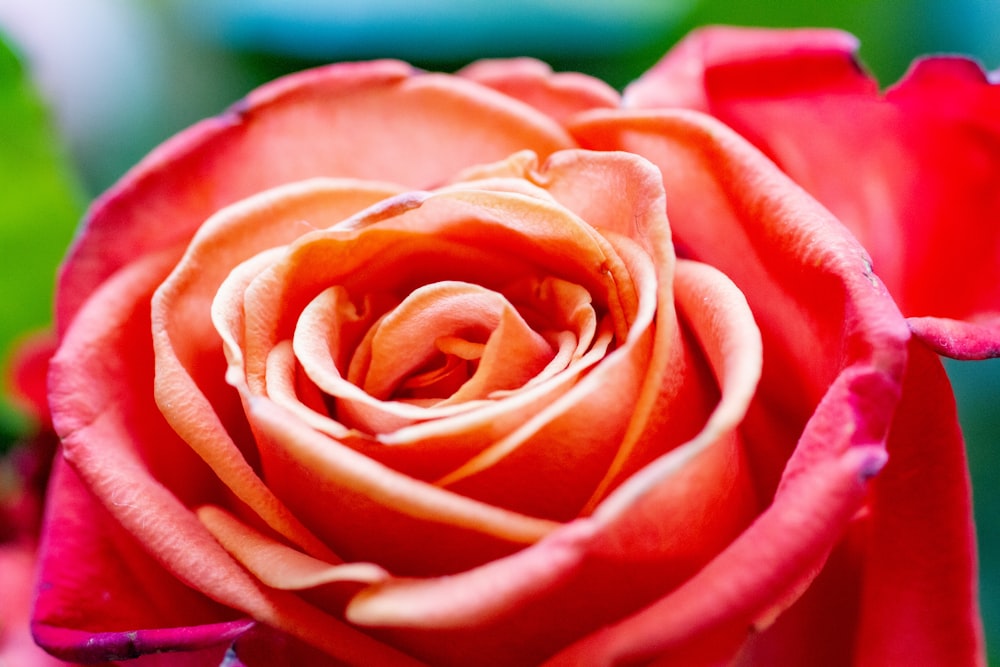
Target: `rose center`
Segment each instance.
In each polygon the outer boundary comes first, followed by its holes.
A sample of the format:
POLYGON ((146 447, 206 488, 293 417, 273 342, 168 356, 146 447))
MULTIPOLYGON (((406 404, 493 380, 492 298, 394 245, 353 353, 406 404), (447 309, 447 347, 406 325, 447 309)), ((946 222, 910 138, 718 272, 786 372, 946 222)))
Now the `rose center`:
POLYGON ((383 400, 400 400, 422 404, 452 403, 488 398, 495 392, 517 388, 532 378, 553 359, 556 353, 551 344, 531 327, 504 295, 477 285, 455 281, 444 281, 421 287, 411 293, 396 307, 384 315, 369 329, 350 362, 347 379, 374 397, 383 400))

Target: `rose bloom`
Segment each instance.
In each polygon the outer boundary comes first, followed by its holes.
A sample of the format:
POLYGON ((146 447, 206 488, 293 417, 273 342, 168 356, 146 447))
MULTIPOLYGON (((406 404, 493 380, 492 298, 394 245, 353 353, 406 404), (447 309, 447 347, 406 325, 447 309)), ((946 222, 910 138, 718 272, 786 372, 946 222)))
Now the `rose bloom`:
POLYGON ((956 57, 924 60, 884 96, 855 62, 853 38, 837 32, 713 29, 693 34, 620 96, 598 80, 524 60, 479 62, 452 76, 419 72, 398 61, 332 65, 279 79, 158 147, 93 205, 62 269, 57 294, 58 349, 49 376, 49 400, 61 447, 50 484, 33 619, 35 640, 64 660, 182 665, 983 665, 967 472, 952 393, 937 353, 980 359, 1000 352, 1000 94, 976 65, 956 57))

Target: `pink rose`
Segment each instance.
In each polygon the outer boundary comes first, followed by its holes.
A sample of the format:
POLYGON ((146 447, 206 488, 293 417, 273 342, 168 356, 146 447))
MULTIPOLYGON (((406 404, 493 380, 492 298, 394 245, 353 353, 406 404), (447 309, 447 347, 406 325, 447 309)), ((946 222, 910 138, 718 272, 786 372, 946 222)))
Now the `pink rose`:
MULTIPOLYGON (((62 271, 57 299, 60 342, 48 383, 53 421, 63 445, 51 485, 33 630, 38 642, 64 659, 102 661, 179 650, 171 664, 564 665, 982 664, 967 479, 950 386, 935 353, 914 338, 878 268, 848 228, 735 130, 669 96, 670 55, 622 99, 599 81, 522 60, 478 63, 454 76, 421 73, 395 62, 334 65, 283 78, 163 144, 94 204, 62 271)), ((786 39, 776 33, 765 64, 786 39)), ((976 341, 997 342, 989 328, 976 341)))

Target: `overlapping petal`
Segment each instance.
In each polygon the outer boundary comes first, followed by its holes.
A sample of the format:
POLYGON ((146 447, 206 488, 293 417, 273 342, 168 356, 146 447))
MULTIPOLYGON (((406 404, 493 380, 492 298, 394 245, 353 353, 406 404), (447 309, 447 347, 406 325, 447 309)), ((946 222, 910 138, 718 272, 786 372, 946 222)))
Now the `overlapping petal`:
POLYGON ((274 186, 319 176, 359 178, 423 188, 441 182, 467 166, 502 159, 517 150, 531 149, 543 157, 574 144, 553 119, 509 97, 466 79, 417 72, 403 62, 380 61, 320 68, 293 75, 261 87, 220 116, 201 122, 162 144, 94 204, 60 274, 57 310, 59 329, 63 332, 83 301, 102 280, 134 258, 189 239, 205 219, 224 206, 274 186))
POLYGON ((866 254, 846 230, 733 131, 701 115, 683 111, 640 111, 614 114, 595 112, 582 116, 572 130, 584 146, 635 151, 658 163, 666 185, 671 228, 682 255, 705 260, 724 270, 742 289, 761 329, 765 349, 762 383, 741 429, 760 500, 774 498, 759 519, 716 559, 672 594, 613 629, 587 639, 560 658, 563 662, 661 657, 682 664, 731 659, 745 639, 747 626, 765 627, 802 593, 867 497, 867 479, 885 463, 884 447, 905 364, 907 331, 896 307, 870 268, 866 254), (779 428, 757 428, 760 423, 780 424, 779 428))
POLYGON ((960 58, 935 57, 917 61, 902 80, 883 94, 855 60, 856 40, 842 32, 819 30, 783 31, 713 28, 694 32, 625 92, 625 108, 689 108, 707 112, 724 121, 768 154, 788 174, 822 202, 855 233, 872 256, 874 267, 911 321, 915 334, 940 353, 968 360, 1000 354, 1000 232, 994 222, 1000 215, 1000 191, 996 179, 1000 164, 1000 90, 974 62, 960 58))

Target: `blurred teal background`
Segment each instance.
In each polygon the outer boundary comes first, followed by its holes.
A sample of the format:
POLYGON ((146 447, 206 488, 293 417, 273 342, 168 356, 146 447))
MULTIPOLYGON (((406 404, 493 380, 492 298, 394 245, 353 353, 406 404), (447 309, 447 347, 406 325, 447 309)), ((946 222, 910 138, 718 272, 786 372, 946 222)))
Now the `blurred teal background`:
MULTIPOLYGON (((843 0, 836 3, 736 0, 517 0, 509 2, 375 0, 349 3, 303 0, 0 0, 0 31, 17 52, 0 51, 0 345, 5 354, 15 337, 48 323, 52 278, 59 258, 85 205, 160 141, 197 120, 220 111, 255 86, 278 75, 332 60, 401 57, 429 69, 450 71, 483 56, 535 55, 562 69, 585 71, 620 87, 641 73, 692 27, 718 23, 765 26, 822 26, 843 28, 861 38, 861 59, 885 87, 899 78, 916 55, 933 52, 961 52, 978 57, 989 70, 1000 71, 1000 3, 993 0, 843 0)), ((1000 654, 1000 361, 984 363, 948 363, 969 444, 982 563, 982 602, 991 648, 1000 654)), ((10 444, 27 424, 0 394, 0 451, 10 444)))

